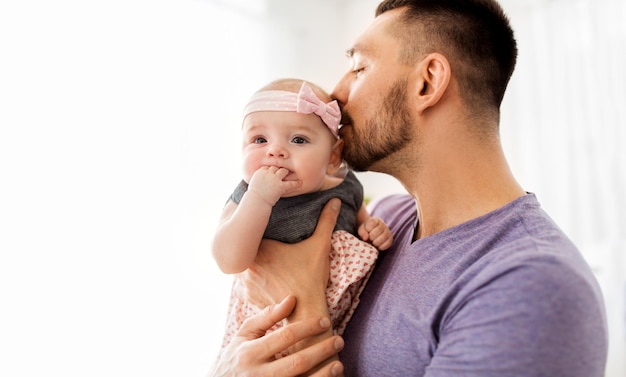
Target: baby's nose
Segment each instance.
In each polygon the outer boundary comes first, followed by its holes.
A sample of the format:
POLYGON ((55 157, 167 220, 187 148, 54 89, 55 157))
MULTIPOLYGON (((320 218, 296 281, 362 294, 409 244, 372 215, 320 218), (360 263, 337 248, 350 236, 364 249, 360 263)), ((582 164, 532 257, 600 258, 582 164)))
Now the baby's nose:
POLYGON ((274 157, 278 157, 283 158, 287 157, 287 152, 285 148, 280 145, 274 144, 268 148, 267 152, 269 156, 274 157))

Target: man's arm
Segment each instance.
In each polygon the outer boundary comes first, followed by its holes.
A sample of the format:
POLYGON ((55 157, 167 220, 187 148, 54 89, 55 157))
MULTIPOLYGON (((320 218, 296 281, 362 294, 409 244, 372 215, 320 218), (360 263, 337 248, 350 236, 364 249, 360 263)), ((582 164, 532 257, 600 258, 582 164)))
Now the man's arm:
MULTIPOLYGON (((316 316, 329 317, 326 296, 326 289, 329 278, 329 256, 331 245, 330 241, 341 205, 340 199, 332 199, 327 203, 322 212, 315 231, 311 237, 296 244, 287 244, 276 241, 264 239, 261 244, 256 260, 250 268, 240 275, 236 294, 242 299, 246 300, 256 306, 263 307, 280 302, 285 296, 292 295, 296 297, 297 303, 295 310, 288 318, 289 323, 316 316)), ((315 342, 332 335, 332 329, 328 329, 327 333, 310 342, 315 342)))
POLYGON ((264 239, 261 244, 256 260, 250 268, 245 282, 256 288, 248 292, 255 294, 262 293, 265 301, 257 302, 260 297, 249 296, 253 303, 262 307, 279 302, 287 295, 294 295, 297 300, 296 309, 290 318, 295 320, 313 315, 329 315, 326 300, 326 289, 329 278, 329 255, 331 247, 331 238, 341 205, 340 199, 331 199, 326 205, 320 216, 316 229, 311 237, 296 244, 287 244, 276 241, 264 239))

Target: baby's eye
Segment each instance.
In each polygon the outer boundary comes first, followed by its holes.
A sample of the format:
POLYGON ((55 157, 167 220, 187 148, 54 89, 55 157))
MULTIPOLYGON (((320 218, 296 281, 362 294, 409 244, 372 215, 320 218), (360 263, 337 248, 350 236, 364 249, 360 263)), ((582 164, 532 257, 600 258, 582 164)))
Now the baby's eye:
POLYGON ((258 144, 265 143, 268 141, 263 137, 257 137, 253 139, 253 143, 258 144))
POLYGON ((298 136, 297 136, 293 138, 292 141, 295 144, 303 144, 307 143, 307 140, 305 138, 298 136))

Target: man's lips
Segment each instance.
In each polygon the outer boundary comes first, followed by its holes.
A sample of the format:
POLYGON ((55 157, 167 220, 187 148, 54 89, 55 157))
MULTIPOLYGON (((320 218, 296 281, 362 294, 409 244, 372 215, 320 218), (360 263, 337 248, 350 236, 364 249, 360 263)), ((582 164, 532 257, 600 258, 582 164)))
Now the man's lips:
POLYGON ((346 128, 350 127, 352 124, 352 120, 350 116, 346 113, 344 113, 346 112, 342 113, 342 116, 339 129, 339 134, 341 135, 343 129, 346 128))

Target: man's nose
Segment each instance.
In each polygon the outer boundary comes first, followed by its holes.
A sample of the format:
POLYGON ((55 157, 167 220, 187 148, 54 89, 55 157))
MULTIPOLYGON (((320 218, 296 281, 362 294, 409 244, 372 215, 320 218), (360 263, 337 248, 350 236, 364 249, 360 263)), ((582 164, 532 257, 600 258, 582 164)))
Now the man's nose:
POLYGON ((335 86, 331 94, 332 99, 336 99, 340 106, 344 105, 346 103, 348 94, 349 85, 348 80, 348 76, 350 72, 348 72, 342 76, 335 86))

